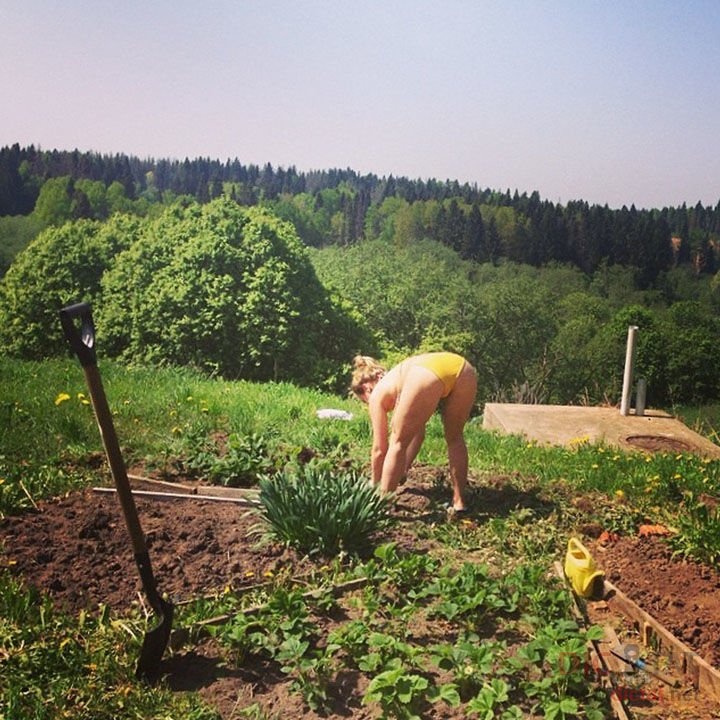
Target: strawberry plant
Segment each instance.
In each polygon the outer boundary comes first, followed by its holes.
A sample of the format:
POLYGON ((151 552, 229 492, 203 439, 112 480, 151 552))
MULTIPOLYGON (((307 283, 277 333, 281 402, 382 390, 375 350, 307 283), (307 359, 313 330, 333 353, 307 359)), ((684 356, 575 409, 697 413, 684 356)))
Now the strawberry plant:
POLYGON ((400 720, 420 720, 418 713, 428 698, 427 693, 429 686, 429 682, 427 678, 421 675, 407 671, 400 658, 395 658, 389 662, 387 669, 372 678, 363 699, 364 704, 379 703, 382 713, 381 718, 396 718, 400 720))
POLYGON ((436 645, 431 648, 430 660, 440 669, 452 672, 454 681, 462 698, 467 699, 479 691, 485 681, 491 674, 500 672, 501 660, 507 651, 505 643, 484 640, 481 642, 479 636, 473 633, 464 633, 453 645, 447 644, 436 645))

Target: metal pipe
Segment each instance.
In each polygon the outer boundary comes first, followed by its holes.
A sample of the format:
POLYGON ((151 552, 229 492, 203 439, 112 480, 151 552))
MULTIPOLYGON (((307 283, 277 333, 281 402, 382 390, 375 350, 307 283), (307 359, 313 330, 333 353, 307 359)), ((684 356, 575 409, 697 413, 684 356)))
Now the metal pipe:
POLYGON ((628 332, 626 353, 621 403, 620 414, 626 416, 629 414, 630 400, 632 385, 636 345, 636 334, 638 330, 638 326, 632 325, 628 327, 628 332))
POLYGON ((645 412, 646 404, 647 382, 645 378, 639 378, 637 382, 636 393, 635 416, 644 416, 645 412))

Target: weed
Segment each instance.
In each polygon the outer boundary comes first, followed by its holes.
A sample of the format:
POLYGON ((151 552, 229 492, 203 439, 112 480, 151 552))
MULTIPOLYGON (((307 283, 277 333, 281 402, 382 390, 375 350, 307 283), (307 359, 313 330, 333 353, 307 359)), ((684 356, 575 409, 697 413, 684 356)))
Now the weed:
POLYGON ((167 689, 157 688, 150 692, 134 679, 132 658, 139 650, 140 624, 137 620, 115 621, 104 607, 95 618, 81 611, 79 618, 69 618, 55 611, 48 601, 2 572, 0 579, 0 659, 2 666, 0 689, 3 717, 48 720, 56 718, 76 718, 83 720, 140 717, 182 717, 191 720, 218 720, 218 714, 207 707, 194 695, 175 695, 167 689), (41 685, 38 677, 45 678, 41 685))
POLYGON ((698 498, 692 493, 688 492, 683 503, 685 511, 678 516, 677 523, 678 532, 669 539, 674 554, 698 560, 715 566, 720 560, 720 512, 717 506, 710 505, 698 498))

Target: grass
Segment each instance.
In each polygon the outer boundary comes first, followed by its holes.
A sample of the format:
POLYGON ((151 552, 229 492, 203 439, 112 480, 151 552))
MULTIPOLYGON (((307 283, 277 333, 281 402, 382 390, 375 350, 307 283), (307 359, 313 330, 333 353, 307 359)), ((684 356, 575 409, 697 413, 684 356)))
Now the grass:
POLYGON ((174 694, 162 687, 151 692, 134 678, 133 664, 138 652, 141 627, 137 621, 112 619, 106 611, 101 611, 96 618, 84 615, 74 618, 55 611, 50 602, 24 587, 5 573, 0 574, 0 717, 33 720, 68 718, 75 720, 109 720, 141 717, 150 720, 176 717, 191 720, 217 720, 218 715, 195 696, 174 694))
MULTIPOLYGON (((279 664, 307 703, 322 706, 332 670, 354 656, 373 677, 366 701, 378 705, 388 717, 409 716, 426 702, 467 702, 470 716, 516 717, 531 704, 550 717, 601 717, 598 701, 585 684, 557 664, 582 639, 577 630, 563 624, 568 611, 560 589, 537 571, 558 558, 581 516, 573 501, 582 495, 592 503, 590 517, 609 530, 632 533, 642 521, 664 522, 680 530, 672 545, 679 554, 704 560, 720 558, 717 515, 707 507, 707 497, 720 497, 720 463, 685 454, 626 454, 578 440, 568 448, 548 447, 482 430, 480 418, 472 418, 466 433, 473 484, 471 503, 482 523, 436 523, 421 530, 438 542, 437 556, 412 556, 384 547, 378 557, 352 566, 330 561, 304 582, 311 588, 361 575, 371 578, 367 588, 354 596, 353 617, 366 625, 341 628, 342 649, 320 644, 308 620, 332 609, 303 605, 279 577, 251 596, 226 595, 201 601, 179 610, 178 625, 262 601, 270 604, 260 635, 254 627, 227 627, 217 632, 236 658, 252 650, 279 664), (427 648, 391 646, 385 638, 420 614, 432 613, 462 624, 467 638, 477 631, 464 614, 468 599, 481 604, 486 617, 525 648, 525 665, 514 668, 498 649, 489 659, 475 658, 473 667, 489 662, 490 672, 476 678, 471 692, 464 674, 440 688, 427 687, 420 669, 435 658, 449 668, 478 644, 458 638, 458 647, 427 648), (479 578, 452 562, 468 554, 497 571, 479 578), (494 493, 493 514, 483 515, 483 500, 494 493), (506 481, 498 488, 483 481, 499 476, 506 481), (296 625, 287 625, 293 607, 300 613, 296 625), (438 578, 437 568, 449 559, 451 567, 438 578), (526 600, 517 608, 518 586, 526 600)), ((335 471, 340 464, 366 472, 371 440, 366 408, 352 400, 284 384, 225 382, 185 369, 128 368, 101 361, 100 370, 127 465, 137 463, 168 473, 193 473, 223 484, 255 484, 258 474, 292 472, 303 454, 319 472, 335 471), (352 421, 317 419, 319 408, 336 408, 353 413, 352 421)), ((161 685, 151 689, 136 684, 133 673, 144 621, 137 617, 66 617, 0 569, 0 718, 214 718, 218 716, 192 694, 172 693, 161 685)), ((103 473, 102 448, 80 367, 73 361, 23 362, 0 357, 0 516, 26 512, 35 502, 95 483, 103 473)), ((447 464, 441 422, 433 417, 418 462, 436 465, 447 464)), ((685 420, 711 437, 717 424, 717 409, 684 409, 685 420)), ((263 717, 261 709, 247 708, 247 716, 263 717)))

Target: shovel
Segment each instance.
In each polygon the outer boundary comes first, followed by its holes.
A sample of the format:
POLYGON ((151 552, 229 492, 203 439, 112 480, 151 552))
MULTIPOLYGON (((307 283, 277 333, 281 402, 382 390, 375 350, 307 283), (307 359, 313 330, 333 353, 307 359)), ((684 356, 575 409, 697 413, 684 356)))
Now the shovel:
POLYGON ((138 678, 151 682, 157 677, 161 659, 169 640, 174 610, 173 604, 162 598, 158 592, 152 570, 144 535, 142 531, 112 419, 96 362, 94 325, 90 306, 86 303, 79 303, 60 310, 60 319, 67 341, 82 365, 103 444, 121 505, 144 592, 159 621, 157 625, 145 633, 136 672, 138 678), (79 330, 76 323, 79 318, 80 324, 79 330))

